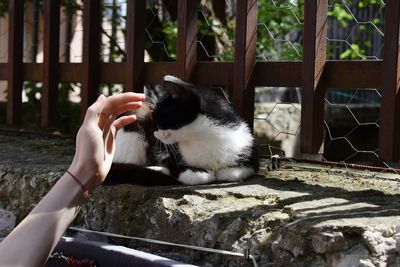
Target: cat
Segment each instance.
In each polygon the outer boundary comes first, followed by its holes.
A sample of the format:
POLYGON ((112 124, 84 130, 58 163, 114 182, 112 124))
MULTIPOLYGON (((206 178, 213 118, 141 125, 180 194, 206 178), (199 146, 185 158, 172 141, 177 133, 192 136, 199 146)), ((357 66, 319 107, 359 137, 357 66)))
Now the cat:
POLYGON ((159 88, 164 91, 164 95, 153 101, 147 101, 136 113, 139 121, 125 127, 118 132, 116 139, 116 151, 113 166, 109 176, 117 176, 127 182, 150 185, 178 184, 195 185, 222 181, 229 182, 241 181, 257 173, 259 165, 255 140, 248 126, 233 109, 229 102, 214 89, 195 85, 185 82, 176 77, 167 75, 163 80, 159 88))

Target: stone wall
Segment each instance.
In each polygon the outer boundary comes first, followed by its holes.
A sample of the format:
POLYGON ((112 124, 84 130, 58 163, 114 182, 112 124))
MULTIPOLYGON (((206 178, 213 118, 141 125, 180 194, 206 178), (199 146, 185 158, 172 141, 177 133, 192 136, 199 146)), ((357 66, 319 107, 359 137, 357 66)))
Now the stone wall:
MULTIPOLYGON (((400 266, 400 197, 399 193, 400 181, 398 175, 366 172, 354 170, 326 168, 318 166, 285 163, 283 170, 267 172, 265 162, 260 175, 241 183, 234 183, 194 186, 155 187, 149 188, 130 185, 107 186, 97 189, 92 197, 83 207, 74 225, 91 229, 139 237, 144 237, 185 244, 235 251, 247 249, 261 257, 260 266, 315 266, 400 266)), ((67 167, 73 153, 73 141, 69 139, 10 133, 2 133, 0 139, 0 237, 9 232, 16 222, 21 220, 62 174, 67 167)), ((117 243, 203 266, 252 266, 241 258, 193 251, 179 248, 151 245, 137 241, 119 240, 112 238, 108 242, 117 243)), ((84 238, 96 238, 91 235, 84 238)))

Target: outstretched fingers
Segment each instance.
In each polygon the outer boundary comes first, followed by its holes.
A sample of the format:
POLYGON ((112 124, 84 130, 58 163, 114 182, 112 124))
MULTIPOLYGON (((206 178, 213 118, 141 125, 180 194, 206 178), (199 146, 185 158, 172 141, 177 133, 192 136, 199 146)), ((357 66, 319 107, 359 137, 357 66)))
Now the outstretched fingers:
POLYGON ((105 103, 101 112, 107 114, 116 116, 120 114, 125 111, 121 111, 121 107, 131 106, 132 108, 131 109, 137 108, 141 106, 141 100, 142 102, 145 98, 144 94, 140 94, 131 92, 127 92, 127 93, 118 94, 108 97, 106 103, 105 103))
POLYGON ((104 95, 100 95, 96 101, 96 102, 91 105, 88 109, 86 113, 84 122, 89 122, 87 123, 93 122, 97 122, 99 114, 101 113, 105 104, 107 100, 105 96, 104 95))
POLYGON ((128 116, 123 116, 115 120, 109 120, 106 125, 103 132, 103 138, 105 142, 105 146, 107 154, 111 155, 113 152, 115 145, 114 140, 115 142, 115 137, 118 130, 128 124, 135 122, 137 118, 136 115, 130 115, 128 116))
POLYGON ((104 112, 100 113, 99 116, 99 122, 98 124, 101 129, 107 131, 108 127, 112 124, 113 124, 116 118, 120 115, 128 111, 136 110, 142 106, 142 102, 129 102, 131 103, 124 104, 120 106, 115 108, 114 112, 112 114, 108 114, 104 112))
POLYGON ((115 109, 112 115, 116 116, 117 117, 122 114, 128 111, 130 111, 138 109, 143 105, 143 102, 129 102, 131 103, 124 104, 120 106, 115 109))
POLYGON ((106 98, 104 95, 100 95, 96 102, 89 107, 86 113, 85 122, 91 124, 95 124, 99 126, 101 130, 105 130, 106 133, 109 129, 109 126, 113 123, 116 117, 125 112, 130 110, 134 110, 140 108, 145 97, 144 94, 140 94, 131 92, 126 92, 128 93, 117 94, 106 98))
POLYGON ((136 121, 137 119, 136 115, 131 115, 127 116, 123 116, 115 120, 113 124, 117 131, 123 127, 127 125, 136 121))

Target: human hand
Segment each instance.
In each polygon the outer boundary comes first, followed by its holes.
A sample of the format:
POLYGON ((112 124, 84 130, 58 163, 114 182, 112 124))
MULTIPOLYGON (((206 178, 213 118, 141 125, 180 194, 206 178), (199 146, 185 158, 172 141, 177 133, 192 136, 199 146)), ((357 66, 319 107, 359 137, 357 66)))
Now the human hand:
POLYGON ((135 93, 123 93, 107 97, 101 95, 94 104, 89 107, 86 113, 84 121, 78 132, 76 140, 76 150, 74 158, 69 170, 73 174, 74 174, 87 189, 91 191, 103 182, 110 169, 115 150, 115 139, 117 131, 124 126, 137 120, 135 115, 123 116, 116 119, 119 115, 127 111, 139 108, 142 104, 141 100, 144 100, 144 95, 135 93))

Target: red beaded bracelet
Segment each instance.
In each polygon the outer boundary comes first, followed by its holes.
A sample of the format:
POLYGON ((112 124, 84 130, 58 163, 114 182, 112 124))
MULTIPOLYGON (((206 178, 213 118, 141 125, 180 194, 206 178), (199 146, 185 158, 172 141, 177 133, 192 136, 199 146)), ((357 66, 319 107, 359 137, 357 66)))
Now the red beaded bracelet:
POLYGON ((82 189, 83 191, 84 196, 86 197, 90 197, 91 195, 90 191, 83 185, 79 179, 74 176, 69 170, 65 171, 75 180, 82 189))

